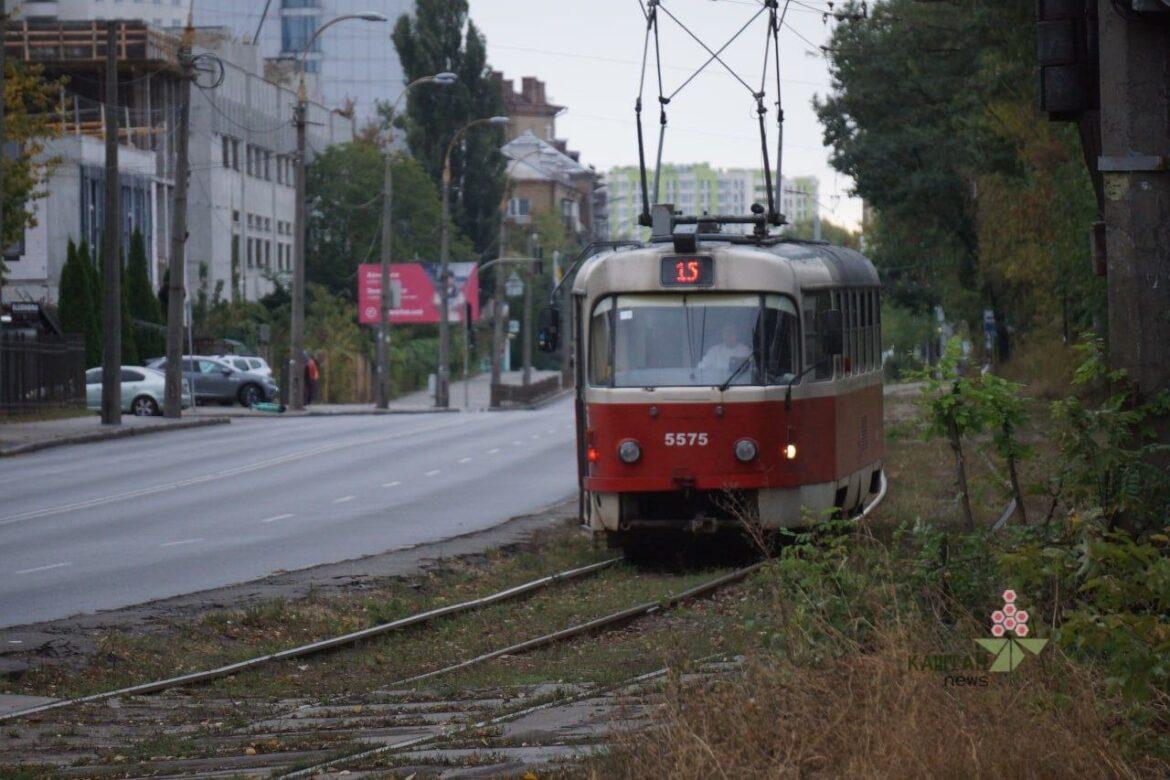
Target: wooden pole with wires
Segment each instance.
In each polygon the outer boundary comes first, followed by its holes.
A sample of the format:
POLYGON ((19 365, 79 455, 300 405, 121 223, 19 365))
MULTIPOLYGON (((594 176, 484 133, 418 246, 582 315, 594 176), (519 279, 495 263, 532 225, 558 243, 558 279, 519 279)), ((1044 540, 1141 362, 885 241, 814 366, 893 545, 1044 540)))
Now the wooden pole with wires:
POLYGON ((185 267, 185 248, 187 237, 187 213, 189 170, 189 140, 191 85, 195 75, 192 53, 194 34, 192 16, 189 12, 179 51, 179 60, 182 71, 179 83, 179 114, 176 130, 176 161, 172 224, 171 247, 168 268, 168 284, 164 416, 168 418, 181 417, 183 374, 183 327, 185 316, 186 274, 185 267))
POLYGON ((118 170, 118 70, 117 55, 118 21, 107 21, 106 52, 105 121, 105 185, 103 251, 103 346, 101 420, 104 425, 121 425, 121 376, 122 334, 121 311, 120 188, 118 170))

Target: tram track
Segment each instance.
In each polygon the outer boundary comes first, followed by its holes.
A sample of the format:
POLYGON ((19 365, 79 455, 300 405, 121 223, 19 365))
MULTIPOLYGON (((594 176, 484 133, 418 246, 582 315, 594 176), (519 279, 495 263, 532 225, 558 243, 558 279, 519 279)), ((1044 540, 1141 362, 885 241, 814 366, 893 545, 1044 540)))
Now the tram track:
MULTIPOLYGON (((55 777, 306 776, 349 768, 358 773, 372 764, 379 771, 416 761, 423 767, 453 762, 482 762, 495 755, 536 763, 559 756, 580 757, 610 740, 612 723, 632 708, 636 727, 647 723, 655 700, 633 694, 631 686, 660 679, 666 667, 610 682, 528 684, 532 673, 498 675, 518 662, 505 660, 497 673, 466 675, 472 668, 558 645, 565 646, 623 627, 621 643, 646 632, 674 632, 679 620, 705 620, 693 612, 691 618, 665 617, 675 607, 732 588, 768 562, 752 563, 680 588, 678 575, 614 568, 598 586, 586 579, 614 566, 617 558, 563 571, 485 596, 245 662, 204 671, 16 713, 5 726, 22 725, 21 738, 2 742, 20 765, 48 768, 55 777), (312 693, 316 686, 283 680, 283 698, 256 695, 255 680, 277 661, 308 657, 368 639, 375 641, 410 625, 422 628, 441 617, 466 622, 519 623, 496 646, 403 676, 385 677, 359 692, 343 687, 344 693, 312 693), (582 601, 571 614, 578 618, 535 637, 521 638, 530 606, 512 607, 526 594, 537 595, 539 603, 551 604, 574 595, 582 601), (198 686, 241 671, 251 671, 253 686, 198 686), (614 610, 611 590, 623 582, 623 596, 642 596, 631 605, 614 610), (553 583, 577 582, 572 592, 538 595, 553 583), (503 612, 472 618, 477 609, 491 606, 503 612), (571 726, 549 731, 542 719, 571 726), (449 676, 459 680, 436 688, 431 683, 449 676), (650 587, 667 592, 646 601, 650 587), (590 606, 607 605, 602 615, 590 606)), ((544 677, 556 679, 556 658, 577 657, 568 649, 532 662, 544 677)), ((331 661, 324 665, 291 667, 315 676, 332 674, 331 661)), ((865 512, 867 516, 885 495, 885 485, 865 512)), ((340 663, 349 664, 360 656, 343 656, 340 663)))

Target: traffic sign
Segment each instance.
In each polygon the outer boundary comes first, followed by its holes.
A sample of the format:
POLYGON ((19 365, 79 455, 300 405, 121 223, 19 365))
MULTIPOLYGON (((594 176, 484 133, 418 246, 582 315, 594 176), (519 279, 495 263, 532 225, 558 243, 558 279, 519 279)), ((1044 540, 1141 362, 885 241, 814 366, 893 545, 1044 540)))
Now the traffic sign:
POLYGON ((516 320, 509 320, 509 334, 516 335, 520 333, 520 321, 516 320))
POLYGON ((505 286, 505 292, 508 297, 518 297, 524 294, 524 283, 514 270, 507 280, 505 286))

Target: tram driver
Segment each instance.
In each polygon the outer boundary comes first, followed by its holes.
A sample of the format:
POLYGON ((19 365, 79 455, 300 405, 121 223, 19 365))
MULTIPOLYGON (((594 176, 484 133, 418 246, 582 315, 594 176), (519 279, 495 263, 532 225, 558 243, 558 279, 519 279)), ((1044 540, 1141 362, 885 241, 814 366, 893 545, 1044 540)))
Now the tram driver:
POLYGON ((721 341, 712 346, 701 359, 698 366, 699 370, 718 372, 734 371, 751 353, 751 348, 742 342, 740 329, 730 322, 725 322, 720 331, 721 341))

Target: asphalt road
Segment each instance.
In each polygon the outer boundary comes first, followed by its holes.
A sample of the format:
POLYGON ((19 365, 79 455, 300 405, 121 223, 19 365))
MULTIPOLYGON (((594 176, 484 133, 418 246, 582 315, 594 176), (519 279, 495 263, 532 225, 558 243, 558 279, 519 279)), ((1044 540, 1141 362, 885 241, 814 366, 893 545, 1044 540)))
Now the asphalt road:
POLYGON ((477 531, 564 499, 575 491, 571 402, 566 398, 540 411, 282 419, 239 419, 229 425, 62 448, 0 461, 0 626, 5 627, 129 605, 246 581, 273 573, 351 559, 477 531))

